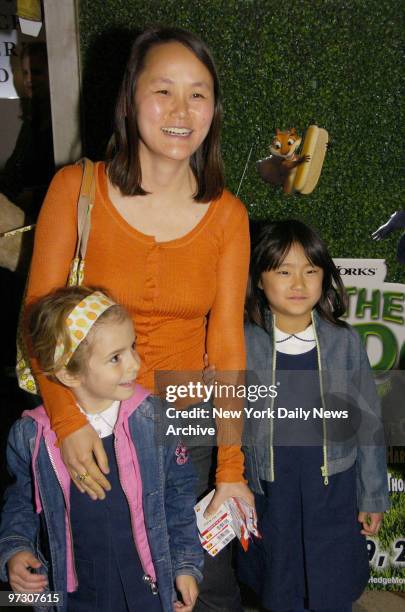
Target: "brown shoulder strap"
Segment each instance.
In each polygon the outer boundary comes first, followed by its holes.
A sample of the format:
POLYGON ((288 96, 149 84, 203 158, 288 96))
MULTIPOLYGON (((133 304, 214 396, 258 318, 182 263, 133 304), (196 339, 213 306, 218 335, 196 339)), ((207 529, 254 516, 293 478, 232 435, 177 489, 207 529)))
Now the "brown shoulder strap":
POLYGON ((82 164, 83 168, 83 174, 80 192, 78 202, 77 227, 78 237, 75 257, 80 256, 80 259, 84 260, 91 226, 91 211, 94 204, 95 194, 95 187, 94 164, 92 161, 87 158, 84 158, 76 162, 82 164))

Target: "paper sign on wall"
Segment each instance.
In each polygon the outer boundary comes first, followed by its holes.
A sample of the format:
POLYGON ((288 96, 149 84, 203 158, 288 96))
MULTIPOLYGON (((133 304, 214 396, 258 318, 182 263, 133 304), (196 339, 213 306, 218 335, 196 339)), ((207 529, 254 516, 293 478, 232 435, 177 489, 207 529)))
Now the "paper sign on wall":
POLYGON ((0 98, 14 99, 19 97, 15 88, 14 83, 13 72, 11 62, 12 57, 16 55, 17 33, 17 29, 8 29, 7 25, 11 25, 13 21, 12 16, 4 15, 0 14, 0 98))

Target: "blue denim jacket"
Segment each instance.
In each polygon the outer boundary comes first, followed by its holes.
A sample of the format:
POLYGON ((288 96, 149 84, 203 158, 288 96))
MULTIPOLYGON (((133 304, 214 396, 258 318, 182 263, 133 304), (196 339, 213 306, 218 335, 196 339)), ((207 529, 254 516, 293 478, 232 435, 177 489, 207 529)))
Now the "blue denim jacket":
MULTIPOLYGON (((320 394, 324 410, 333 409, 334 398, 345 401, 351 417, 355 411, 357 423, 352 435, 334 436, 327 419, 323 418, 323 462, 319 474, 327 486, 329 476, 347 470, 356 462, 357 470, 357 495, 359 511, 381 512, 389 508, 386 457, 380 404, 366 351, 357 332, 351 326, 341 327, 328 322, 314 312, 313 321, 317 345, 320 394)), ((244 446, 246 473, 250 488, 257 493, 264 493, 259 480, 274 481, 273 419, 245 419, 244 446)), ((269 310, 265 322, 265 329, 250 323, 245 324, 245 334, 247 357, 247 384, 275 385, 276 359, 273 318, 269 310)), ((274 400, 266 397, 260 406, 251 404, 255 408, 272 408, 274 400)))
MULTIPOLYGON (((175 446, 157 446, 155 436, 155 422, 163 408, 158 398, 149 395, 128 418, 129 428, 136 450, 142 476, 144 514, 150 548, 157 577, 160 598, 164 612, 173 612, 173 602, 177 599, 174 589, 174 578, 181 574, 194 575, 199 582, 202 578, 203 553, 198 537, 193 507, 195 500, 196 475, 190 461, 182 465, 175 460, 175 446)), ((41 440, 37 461, 37 477, 43 512, 35 514, 33 494, 32 456, 38 427, 33 419, 26 417, 16 422, 10 432, 7 450, 8 468, 15 481, 6 491, 0 529, 0 580, 7 581, 7 562, 16 553, 23 550, 29 550, 40 559, 47 571, 50 590, 64 592, 64 606, 56 608, 43 608, 37 605, 36 610, 67 612, 65 504, 61 488, 50 462, 45 443, 41 440)))

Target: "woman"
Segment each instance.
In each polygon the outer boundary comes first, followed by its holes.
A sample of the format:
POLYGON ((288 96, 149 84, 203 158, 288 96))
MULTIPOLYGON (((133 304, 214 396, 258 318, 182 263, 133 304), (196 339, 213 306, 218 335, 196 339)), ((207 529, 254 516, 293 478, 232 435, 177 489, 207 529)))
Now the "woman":
MULTIPOLYGON (((212 58, 206 46, 192 34, 178 29, 157 29, 144 32, 135 42, 128 62, 116 108, 114 134, 105 163, 96 164, 96 195, 86 259, 85 284, 104 286, 116 300, 128 309, 134 321, 142 366, 137 380, 148 389, 154 390, 154 371, 202 371, 206 350, 217 370, 234 371, 244 370, 243 307, 249 260, 248 214, 240 201, 224 190, 219 140, 221 109, 218 80, 212 58)), ((52 183, 42 209, 37 229, 28 294, 28 301, 66 283, 76 242, 76 206, 82 171, 73 166, 61 169, 52 183)), ((97 434, 79 411, 70 392, 40 378, 41 394, 60 442, 64 460, 78 487, 95 498, 103 498, 109 487, 107 461, 97 434)), ((227 552, 207 561, 200 597, 203 610, 241 610, 235 581, 224 573, 231 569, 227 552)), ((216 492, 210 510, 215 510, 228 496, 240 496, 253 505, 253 498, 243 479, 243 459, 239 446, 219 447, 216 474, 216 492)), ((209 447, 191 450, 200 479, 199 495, 208 488, 212 453, 209 447)))

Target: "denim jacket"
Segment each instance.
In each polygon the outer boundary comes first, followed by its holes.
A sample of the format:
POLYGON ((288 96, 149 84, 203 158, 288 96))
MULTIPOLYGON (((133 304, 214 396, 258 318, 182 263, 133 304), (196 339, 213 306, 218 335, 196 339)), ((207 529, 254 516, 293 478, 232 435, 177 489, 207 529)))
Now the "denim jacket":
MULTIPOLYGON (((357 332, 351 326, 341 327, 325 321, 315 310, 312 316, 317 346, 320 394, 323 410, 333 409, 337 398, 342 407, 342 397, 351 420, 350 435, 346 432, 344 436, 334 435, 333 424, 326 418, 322 418, 322 429, 323 463, 320 467, 319 477, 323 477, 326 486, 329 481, 329 476, 347 470, 356 462, 357 474, 357 498, 359 511, 381 512, 389 508, 386 460, 386 450, 381 419, 381 408, 366 351, 357 332)), ((244 446, 246 473, 250 488, 257 493, 264 493, 259 480, 275 481, 273 438, 275 423, 270 419, 245 419, 244 446)), ((274 320, 269 310, 265 316, 265 329, 251 323, 245 324, 245 334, 247 358, 247 382, 269 386, 276 383, 276 350, 274 336, 274 320)), ((271 409, 275 400, 267 397, 263 402, 262 408, 271 409)))
MULTIPOLYGON (((117 461, 120 441, 128 449, 129 461, 121 460, 120 478, 131 510, 134 538, 145 573, 145 579, 154 589, 156 580, 164 612, 172 612, 175 599, 174 578, 182 574, 193 575, 199 582, 202 578, 203 553, 198 537, 194 512, 196 476, 190 461, 185 461, 184 452, 177 456, 175 445, 158 445, 155 436, 155 422, 163 408, 159 399, 152 396, 146 397, 147 393, 138 387, 133 397, 121 405, 119 418, 114 432, 117 448, 117 461), (139 473, 139 484, 137 473, 132 488, 124 487, 124 480, 130 476, 134 458, 139 473), (142 495, 137 509, 136 491, 141 491, 142 495), (117 427, 121 420, 122 428, 121 435, 117 427), (138 518, 134 520, 133 505, 138 518), (145 536, 142 540, 142 527, 145 536)), ((69 516, 69 486, 65 492, 66 470, 60 463, 60 451, 49 443, 48 431, 38 435, 41 419, 33 414, 25 417, 16 422, 10 432, 7 450, 8 468, 15 482, 6 491, 0 527, 0 580, 7 581, 7 561, 18 552, 29 549, 41 561, 48 575, 49 587, 51 591, 61 591, 64 595, 64 605, 54 609, 63 612, 67 611, 67 592, 76 589, 69 516), (73 573, 69 570, 73 563, 73 573)), ((43 422, 44 410, 41 406, 38 410, 43 422)), ((39 605, 35 610, 43 610, 39 605)))

